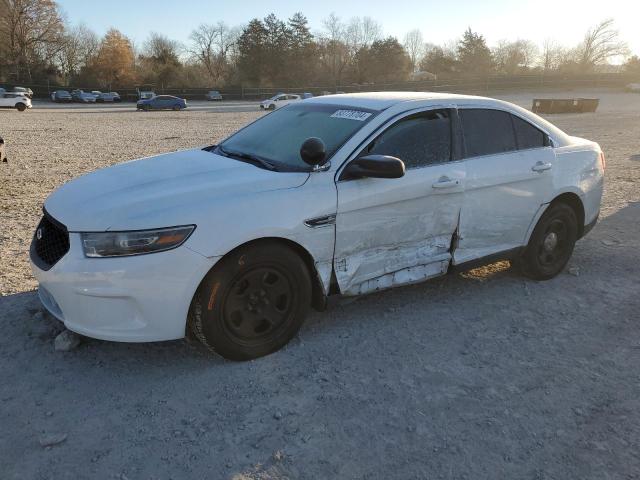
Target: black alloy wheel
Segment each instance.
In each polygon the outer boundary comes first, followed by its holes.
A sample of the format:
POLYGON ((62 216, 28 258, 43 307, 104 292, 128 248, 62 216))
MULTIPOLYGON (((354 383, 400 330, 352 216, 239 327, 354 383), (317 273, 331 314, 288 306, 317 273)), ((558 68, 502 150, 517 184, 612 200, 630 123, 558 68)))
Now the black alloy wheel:
POLYGON ((188 323, 193 334, 209 349, 230 360, 250 360, 277 351, 289 342, 300 328, 311 302, 311 277, 307 265, 296 251, 279 241, 265 240, 235 250, 224 256, 204 278, 194 296, 189 310, 188 323))
POLYGON ((578 224, 575 212, 568 204, 558 203, 550 206, 540 219, 533 232, 526 250, 519 262, 523 272, 528 276, 537 280, 548 280, 559 274, 564 268, 571 257, 578 234, 578 224))

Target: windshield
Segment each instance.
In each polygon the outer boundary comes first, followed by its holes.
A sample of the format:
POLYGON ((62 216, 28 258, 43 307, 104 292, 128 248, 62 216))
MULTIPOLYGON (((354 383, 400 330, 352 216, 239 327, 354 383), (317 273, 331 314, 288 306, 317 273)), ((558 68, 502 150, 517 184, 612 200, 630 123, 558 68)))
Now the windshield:
POLYGON ((303 142, 310 137, 319 137, 325 144, 328 159, 353 135, 372 119, 377 112, 371 110, 338 105, 314 104, 299 102, 279 109, 265 116, 236 133, 220 144, 223 150, 236 152, 262 158, 273 164, 280 170, 300 170, 309 171, 310 167, 301 158, 299 152, 303 142))

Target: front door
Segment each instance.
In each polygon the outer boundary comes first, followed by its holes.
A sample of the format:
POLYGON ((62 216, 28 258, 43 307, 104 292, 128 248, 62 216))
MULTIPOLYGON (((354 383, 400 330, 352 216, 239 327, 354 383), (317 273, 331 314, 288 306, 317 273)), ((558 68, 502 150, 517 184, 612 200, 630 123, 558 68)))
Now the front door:
POLYGON ((458 264, 519 248, 525 244, 527 233, 543 204, 550 201, 553 190, 552 170, 556 156, 546 135, 528 122, 505 111, 486 109, 460 109, 459 114, 466 150, 465 168, 467 175, 458 242, 454 255, 454 263, 458 264))
POLYGON ((377 154, 394 156, 405 162, 406 172, 404 177, 397 179, 364 178, 351 180, 338 177, 337 185, 338 199, 334 269, 341 292, 345 295, 356 295, 403 284, 414 283, 446 272, 451 258, 452 237, 456 230, 463 199, 465 174, 463 161, 454 161, 451 112, 445 108, 412 114, 395 122, 386 128, 357 155, 377 154))

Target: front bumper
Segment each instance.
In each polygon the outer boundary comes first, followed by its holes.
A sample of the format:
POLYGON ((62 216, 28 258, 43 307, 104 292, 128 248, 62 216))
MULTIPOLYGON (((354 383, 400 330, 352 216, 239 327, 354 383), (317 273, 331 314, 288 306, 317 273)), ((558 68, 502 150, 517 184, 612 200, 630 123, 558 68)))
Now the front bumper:
POLYGON ((47 271, 42 270, 31 260, 32 271, 39 283, 39 296, 44 307, 53 315, 63 322, 68 329, 83 335, 104 340, 128 342, 140 342, 170 340, 184 337, 187 314, 194 293, 202 279, 218 259, 208 258, 194 252, 184 245, 173 250, 144 255, 114 258, 86 258, 82 252, 80 234, 70 233, 70 251, 47 271))

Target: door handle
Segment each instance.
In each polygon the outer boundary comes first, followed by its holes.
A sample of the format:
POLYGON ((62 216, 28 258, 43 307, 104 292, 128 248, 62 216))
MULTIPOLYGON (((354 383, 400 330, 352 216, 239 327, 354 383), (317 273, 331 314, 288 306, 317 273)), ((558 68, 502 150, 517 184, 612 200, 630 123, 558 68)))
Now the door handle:
POLYGON ((540 161, 538 161, 531 169, 536 172, 541 172, 552 169, 552 164, 550 163, 544 163, 540 161))
POLYGON ((442 189, 453 188, 459 185, 459 180, 453 180, 448 177, 445 176, 440 178, 437 182, 432 184, 432 188, 438 189, 442 189))

